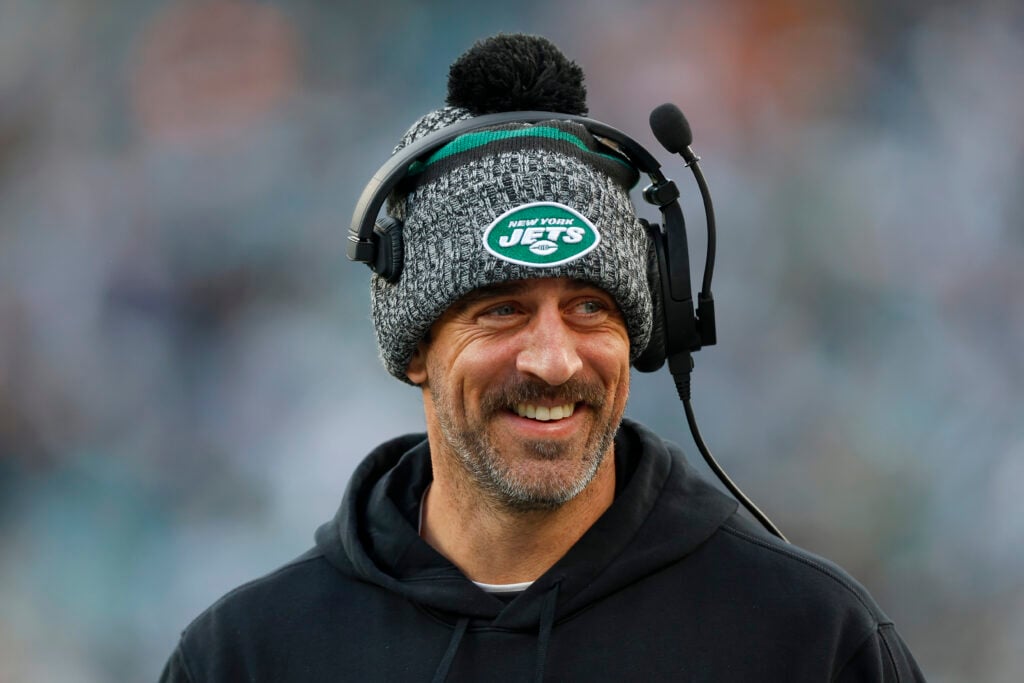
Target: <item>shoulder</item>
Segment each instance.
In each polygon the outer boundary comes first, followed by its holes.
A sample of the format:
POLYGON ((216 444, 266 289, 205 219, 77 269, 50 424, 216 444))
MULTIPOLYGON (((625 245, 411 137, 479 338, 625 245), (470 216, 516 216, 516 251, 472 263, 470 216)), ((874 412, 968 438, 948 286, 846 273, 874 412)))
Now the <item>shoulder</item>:
POLYGON ((222 596, 196 617, 184 630, 185 634, 206 627, 227 615, 256 611, 260 604, 266 604, 268 600, 274 602, 285 599, 287 594, 300 590, 308 574, 315 573, 322 558, 319 552, 312 550, 286 564, 260 577, 239 585, 222 596))
POLYGON ((317 549, 312 549, 298 558, 267 574, 231 590, 196 617, 183 631, 172 661, 179 670, 189 672, 188 680, 205 680, 214 671, 220 679, 241 673, 234 667, 263 659, 272 645, 278 645, 284 640, 303 638, 302 623, 316 623, 317 613, 325 611, 327 604, 336 604, 348 581, 339 581, 339 573, 317 549))
POLYGON ((891 623, 865 587, 842 567, 830 560, 798 546, 787 543, 769 535, 736 514, 720 528, 720 540, 737 559, 763 576, 785 580, 793 586, 790 590, 794 593, 828 600, 857 609, 877 624, 891 623))
POLYGON ((756 591, 768 599, 788 599, 791 605, 811 601, 855 611, 871 623, 880 624, 890 622, 864 587, 839 565, 812 552, 777 538, 747 516, 733 499, 696 472, 678 446, 663 439, 640 423, 624 419, 617 446, 648 461, 653 458, 671 464, 671 474, 666 476, 655 521, 662 533, 677 538, 691 532, 696 525, 706 528, 705 540, 680 557, 686 559, 679 567, 689 567, 701 574, 702 580, 725 585, 743 595, 756 591))
POLYGON ((749 607, 753 605, 771 627, 799 637, 793 642, 817 643, 817 648, 827 652, 836 681, 923 681, 924 677, 894 624, 863 585, 839 565, 823 557, 770 536, 744 519, 734 516, 711 541, 719 568, 724 573, 734 599, 749 607))
POLYGON ((804 666, 816 661, 836 681, 913 681, 924 680, 912 655, 900 637, 893 623, 862 584, 836 563, 807 550, 777 539, 739 515, 734 515, 690 558, 701 567, 692 579, 699 577, 709 595, 701 602, 720 619, 744 630, 746 642, 762 642, 767 649, 777 649, 793 643, 803 643, 804 666))

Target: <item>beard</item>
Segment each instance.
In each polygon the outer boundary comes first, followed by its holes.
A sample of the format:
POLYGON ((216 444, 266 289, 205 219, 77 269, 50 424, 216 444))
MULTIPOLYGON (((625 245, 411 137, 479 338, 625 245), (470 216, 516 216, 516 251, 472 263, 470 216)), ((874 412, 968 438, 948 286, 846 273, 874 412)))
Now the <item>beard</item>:
POLYGON ((446 384, 436 380, 444 374, 433 373, 432 394, 439 427, 447 445, 471 480, 487 497, 506 509, 518 511, 549 510, 558 508, 578 496, 591 483, 611 446, 622 415, 603 416, 606 398, 601 384, 575 378, 555 388, 539 380, 516 378, 486 391, 481 400, 479 418, 470 418, 464 407, 457 406, 446 384), (520 450, 520 458, 529 461, 565 462, 566 469, 544 476, 533 475, 511 454, 496 446, 488 428, 494 415, 513 409, 519 403, 532 403, 541 400, 562 404, 584 404, 591 412, 593 423, 585 441, 525 440, 508 447, 520 450))

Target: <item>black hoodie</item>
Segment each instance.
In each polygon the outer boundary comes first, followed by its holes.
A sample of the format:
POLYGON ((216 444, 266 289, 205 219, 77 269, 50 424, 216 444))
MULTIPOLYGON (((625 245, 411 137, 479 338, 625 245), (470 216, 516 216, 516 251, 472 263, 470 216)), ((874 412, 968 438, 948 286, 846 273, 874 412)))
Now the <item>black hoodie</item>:
POLYGON ((226 595, 187 627, 163 674, 163 681, 559 681, 918 681, 924 678, 892 624, 860 585, 834 564, 773 538, 737 514, 737 503, 700 478, 676 448, 637 423, 625 419, 616 439, 617 494, 614 503, 554 567, 510 602, 483 591, 418 536, 419 500, 432 477, 427 443, 423 435, 405 436, 381 445, 356 469, 335 519, 318 528, 315 547, 291 563, 226 595))

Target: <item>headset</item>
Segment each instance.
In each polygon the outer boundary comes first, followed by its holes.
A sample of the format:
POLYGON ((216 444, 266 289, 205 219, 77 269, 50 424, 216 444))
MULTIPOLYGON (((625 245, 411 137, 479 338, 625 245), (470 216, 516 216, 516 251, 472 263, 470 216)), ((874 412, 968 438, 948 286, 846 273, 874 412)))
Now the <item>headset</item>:
POLYGON ((716 476, 768 531, 786 542, 785 536, 739 489, 716 462, 700 435, 690 402, 690 374, 693 368, 692 353, 717 342, 714 302, 711 292, 716 246, 716 227, 712 200, 696 154, 691 150, 692 134, 684 115, 674 104, 666 103, 652 110, 649 123, 657 140, 671 153, 679 154, 693 174, 702 198, 706 222, 707 239, 704 275, 695 310, 691 287, 687 236, 678 187, 662 173, 659 161, 639 143, 616 128, 587 117, 544 111, 515 111, 481 115, 459 121, 427 135, 398 151, 374 174, 357 201, 350 226, 346 252, 349 260, 365 263, 382 278, 395 283, 400 277, 404 255, 401 221, 379 213, 390 195, 409 174, 410 166, 460 136, 478 130, 509 123, 534 123, 553 120, 581 123, 597 140, 628 161, 640 172, 648 176, 650 183, 641 193, 645 201, 659 208, 663 222, 659 224, 640 219, 648 233, 648 276, 653 306, 651 342, 632 364, 640 372, 654 372, 668 363, 696 445, 716 476))

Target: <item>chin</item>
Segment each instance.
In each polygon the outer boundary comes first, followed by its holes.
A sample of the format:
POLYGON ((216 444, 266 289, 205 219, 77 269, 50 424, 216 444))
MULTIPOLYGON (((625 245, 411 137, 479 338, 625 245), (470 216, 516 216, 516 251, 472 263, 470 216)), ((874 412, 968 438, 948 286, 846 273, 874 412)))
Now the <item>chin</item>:
POLYGON ((565 471, 571 464, 564 459, 566 448, 564 444, 541 441, 525 445, 535 455, 532 460, 517 467, 509 468, 502 472, 491 471, 489 488, 507 508, 519 510, 550 510, 559 508, 582 494, 593 481, 603 460, 603 455, 593 460, 582 461, 575 459, 571 461, 572 472, 565 471))

